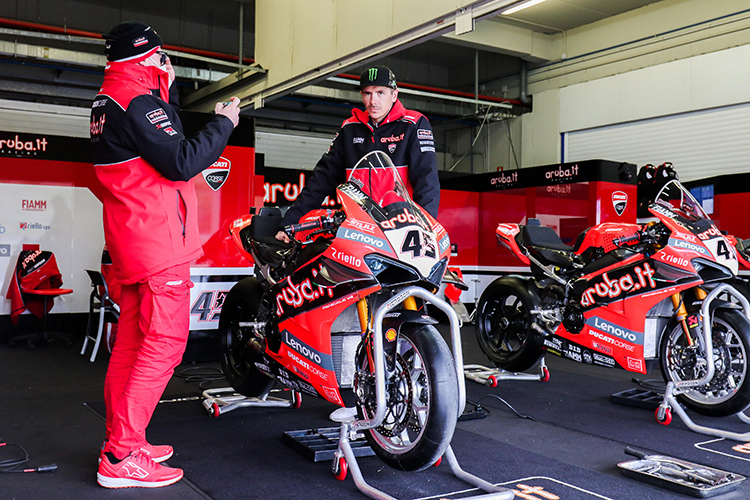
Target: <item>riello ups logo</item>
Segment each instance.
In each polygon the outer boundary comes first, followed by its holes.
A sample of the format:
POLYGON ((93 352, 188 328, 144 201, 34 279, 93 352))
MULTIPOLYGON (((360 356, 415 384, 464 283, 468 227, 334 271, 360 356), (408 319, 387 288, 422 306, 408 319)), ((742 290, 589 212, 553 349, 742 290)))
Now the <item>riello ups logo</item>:
POLYGON ((224 157, 220 157, 216 162, 202 172, 203 177, 210 188, 214 191, 216 191, 222 187, 229 175, 231 167, 231 162, 224 157))

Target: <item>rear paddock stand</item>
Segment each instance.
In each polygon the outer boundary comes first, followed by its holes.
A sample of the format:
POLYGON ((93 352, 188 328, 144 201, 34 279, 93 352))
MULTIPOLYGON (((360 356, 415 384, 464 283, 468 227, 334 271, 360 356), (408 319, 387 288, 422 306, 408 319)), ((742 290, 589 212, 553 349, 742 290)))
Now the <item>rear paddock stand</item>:
POLYGON ((496 387, 499 380, 524 380, 545 382, 549 380, 550 374, 545 362, 545 358, 543 356, 538 363, 538 373, 528 373, 510 372, 496 368, 491 368, 476 364, 472 364, 464 365, 464 374, 466 378, 489 387, 496 387))
MULTIPOLYGON (((221 414, 229 412, 241 407, 258 407, 299 408, 301 404, 301 394, 296 391, 291 391, 291 399, 280 398, 267 395, 260 397, 249 397, 236 393, 233 388, 229 387, 204 390, 202 396, 204 399, 202 403, 204 408, 210 417, 217 417, 221 414)), ((280 391, 270 391, 273 392, 282 392, 280 391)))
MULTIPOLYGON (((332 472, 337 479, 345 480, 348 468, 357 487, 365 495, 376 500, 398 500, 388 494, 369 485, 364 479, 349 441, 352 431, 349 423, 345 422, 341 424, 338 448, 334 455, 332 466, 332 472)), ((486 492, 482 494, 463 498, 463 500, 509 500, 514 498, 514 491, 496 486, 463 470, 460 466, 454 454, 450 444, 443 455, 455 476, 465 482, 486 492)))

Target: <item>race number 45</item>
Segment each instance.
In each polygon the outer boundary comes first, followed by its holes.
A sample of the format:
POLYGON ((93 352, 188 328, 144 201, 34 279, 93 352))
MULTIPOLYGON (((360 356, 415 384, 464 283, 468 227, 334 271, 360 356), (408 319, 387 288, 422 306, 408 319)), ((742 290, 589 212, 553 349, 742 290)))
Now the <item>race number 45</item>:
POLYGON ((422 257, 435 258, 436 254, 435 245, 430 236, 419 230, 411 230, 406 233, 401 249, 401 253, 411 253, 412 258, 418 258, 422 257))

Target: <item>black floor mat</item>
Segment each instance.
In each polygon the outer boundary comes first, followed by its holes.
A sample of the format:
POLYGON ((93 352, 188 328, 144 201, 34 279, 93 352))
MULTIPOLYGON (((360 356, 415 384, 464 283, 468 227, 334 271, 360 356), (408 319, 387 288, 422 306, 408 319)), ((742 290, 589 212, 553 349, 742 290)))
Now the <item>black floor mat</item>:
MULTIPOLYGON (((330 472, 330 462, 311 462, 282 442, 283 431, 332 425, 327 416, 336 407, 321 401, 307 398, 299 410, 285 409, 244 408, 213 418, 208 418, 198 403, 188 402, 160 405, 150 426, 150 438, 173 443, 177 453, 168 463, 184 469, 187 477, 216 500, 243 498, 299 498, 327 500, 331 498, 357 498, 358 492, 351 478, 343 482, 336 480, 330 472)), ((663 491, 621 477, 614 462, 606 463, 602 471, 594 471, 556 460, 504 443, 502 431, 493 437, 471 430, 458 428, 453 441, 454 451, 464 469, 494 483, 505 483, 522 493, 528 489, 547 492, 564 499, 621 498, 660 499, 683 497, 666 495, 663 491)), ((363 475, 368 483, 398 498, 452 497, 453 492, 465 492, 455 497, 465 496, 471 487, 451 475, 447 463, 418 473, 407 473, 394 470, 375 457, 367 457, 359 460, 363 475)), ((493 416, 497 421, 506 417, 493 416)))
MULTIPOLYGON (((610 395, 636 386, 629 380, 632 375, 622 371, 611 373, 612 378, 601 377, 603 369, 591 368, 591 374, 587 373, 586 367, 556 359, 550 360, 553 364, 550 382, 499 381, 498 387, 490 389, 472 382, 467 382, 467 390, 469 399, 499 410, 508 410, 505 406, 490 395, 502 397, 520 413, 529 415, 537 420, 574 431, 588 434, 655 452, 674 456, 728 470, 744 475, 750 475, 750 449, 740 452, 731 449, 743 443, 721 440, 691 431, 675 413, 671 424, 667 426, 659 424, 655 418, 653 410, 610 403, 610 395), (712 441, 707 445, 695 446, 708 441, 712 441), (715 449, 724 453, 708 451, 715 449)), ((741 422, 737 417, 711 418, 688 412, 691 418, 700 425, 717 427, 734 432, 750 432, 750 426, 741 422)))

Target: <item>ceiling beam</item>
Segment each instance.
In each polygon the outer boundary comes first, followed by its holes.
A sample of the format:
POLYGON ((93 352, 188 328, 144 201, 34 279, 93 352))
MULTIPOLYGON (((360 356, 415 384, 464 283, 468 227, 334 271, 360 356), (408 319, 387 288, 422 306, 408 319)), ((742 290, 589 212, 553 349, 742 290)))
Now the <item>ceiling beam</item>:
POLYGON ((234 95, 242 100, 241 106, 262 107, 265 101, 279 97, 342 72, 359 64, 364 64, 454 30, 465 31, 468 18, 476 20, 497 14, 517 4, 521 0, 435 0, 428 4, 388 3, 389 7, 375 13, 370 9, 364 9, 358 0, 336 0, 325 9, 310 10, 308 0, 260 1, 256 4, 256 61, 269 71, 264 75, 248 78, 240 71, 186 96, 183 103, 186 108, 198 111, 210 111, 217 101, 227 100, 234 95))
POLYGON ((520 58, 533 63, 542 63, 558 59, 563 50, 556 48, 555 36, 497 21, 493 18, 477 23, 474 31, 460 35, 453 33, 448 33, 437 39, 437 41, 520 58))

